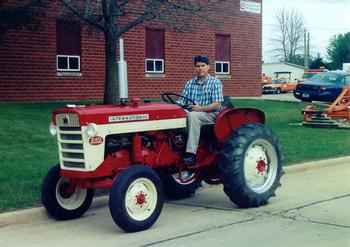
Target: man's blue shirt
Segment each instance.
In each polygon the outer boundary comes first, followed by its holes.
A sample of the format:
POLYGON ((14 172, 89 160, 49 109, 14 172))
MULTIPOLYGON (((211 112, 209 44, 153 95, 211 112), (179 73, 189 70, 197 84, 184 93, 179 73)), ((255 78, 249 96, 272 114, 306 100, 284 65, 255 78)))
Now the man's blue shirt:
POLYGON ((218 79, 212 76, 208 75, 208 76, 201 84, 198 78, 196 77, 188 81, 187 82, 183 90, 182 95, 193 100, 197 105, 202 106, 206 106, 211 104, 215 102, 223 102, 222 82, 218 79))

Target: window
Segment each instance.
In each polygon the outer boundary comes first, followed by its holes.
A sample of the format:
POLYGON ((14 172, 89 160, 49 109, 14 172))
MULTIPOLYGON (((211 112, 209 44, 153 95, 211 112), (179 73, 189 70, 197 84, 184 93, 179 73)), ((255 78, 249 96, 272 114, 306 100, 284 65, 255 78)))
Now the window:
POLYGON ((230 68, 231 48, 231 39, 230 35, 216 35, 215 54, 215 73, 218 74, 230 74, 230 68))
POLYGON ((148 29, 147 27, 146 32, 145 46, 146 48, 145 69, 146 74, 147 73, 164 73, 164 45, 165 41, 164 34, 164 30, 154 29, 148 29))
POLYGON ((146 59, 146 72, 151 73, 164 73, 164 59, 146 59))
POLYGON ((56 65, 57 71, 64 72, 76 72, 80 71, 80 66, 81 44, 81 28, 79 22, 60 20, 56 20, 56 47, 57 51, 56 60, 56 65))
POLYGON ((221 61, 215 61, 215 73, 218 74, 230 74, 230 64, 229 62, 221 61))
POLYGON ((57 55, 57 56, 57 70, 60 71, 80 71, 80 56, 59 55, 57 55))

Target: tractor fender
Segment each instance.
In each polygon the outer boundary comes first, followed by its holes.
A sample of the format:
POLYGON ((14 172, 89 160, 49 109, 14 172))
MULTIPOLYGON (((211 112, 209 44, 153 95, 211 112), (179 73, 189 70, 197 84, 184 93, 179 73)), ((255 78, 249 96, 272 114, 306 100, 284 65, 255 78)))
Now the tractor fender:
POLYGON ((265 124, 265 113, 257 109, 251 108, 227 108, 222 111, 217 115, 216 122, 214 127, 214 131, 217 138, 219 142, 223 143, 232 135, 233 131, 245 124, 252 123, 258 123, 265 124))

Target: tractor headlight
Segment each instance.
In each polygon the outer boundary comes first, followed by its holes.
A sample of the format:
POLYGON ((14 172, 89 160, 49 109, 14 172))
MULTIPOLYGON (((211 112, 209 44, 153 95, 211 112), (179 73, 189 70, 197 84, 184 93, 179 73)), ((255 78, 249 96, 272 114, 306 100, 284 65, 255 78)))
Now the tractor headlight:
POLYGON ((97 135, 97 125, 94 123, 89 123, 87 126, 86 131, 86 135, 87 133, 88 137, 93 137, 97 135))
POLYGON ((52 136, 55 136, 57 133, 57 129, 56 125, 52 122, 51 122, 49 127, 49 131, 52 136))

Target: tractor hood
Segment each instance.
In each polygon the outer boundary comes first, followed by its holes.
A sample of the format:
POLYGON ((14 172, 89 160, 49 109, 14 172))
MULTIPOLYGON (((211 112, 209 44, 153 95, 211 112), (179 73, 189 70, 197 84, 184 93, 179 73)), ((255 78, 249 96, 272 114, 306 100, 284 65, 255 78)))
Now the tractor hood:
POLYGON ((90 123, 101 124, 110 124, 117 123, 134 122, 154 120, 162 120, 182 118, 186 118, 187 114, 182 108, 176 105, 165 103, 149 103, 131 102, 130 104, 124 105, 101 105, 79 106, 69 106, 55 110, 52 117, 53 122, 56 123, 55 119, 57 114, 67 114, 67 117, 72 114, 77 114, 79 118, 80 126, 86 125, 90 123))

